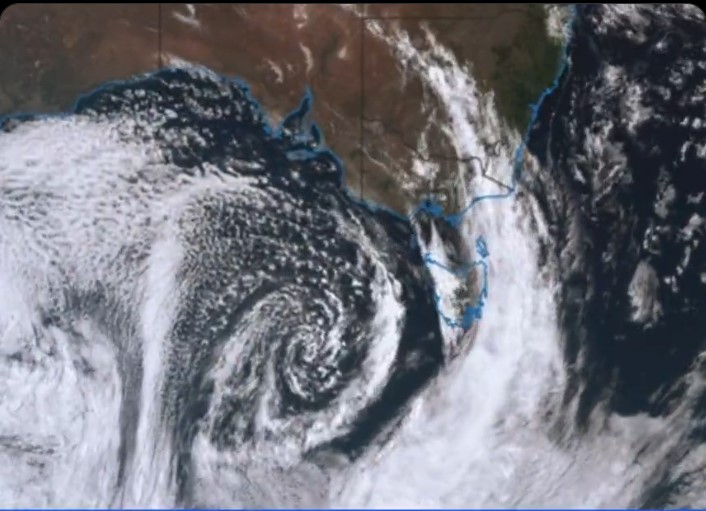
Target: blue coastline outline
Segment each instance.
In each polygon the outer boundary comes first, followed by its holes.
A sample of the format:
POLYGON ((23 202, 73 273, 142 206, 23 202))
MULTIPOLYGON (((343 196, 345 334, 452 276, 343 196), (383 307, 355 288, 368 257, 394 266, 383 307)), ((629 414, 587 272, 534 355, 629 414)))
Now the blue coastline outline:
MULTIPOLYGON (((287 156, 292 159, 304 159, 324 153, 333 158, 341 170, 339 174, 340 186, 352 201, 374 212, 381 211, 410 224, 416 215, 423 212, 434 218, 444 221, 454 228, 458 228, 464 217, 477 204, 484 201, 510 198, 516 191, 531 129, 535 123, 542 103, 558 86, 568 64, 568 48, 572 37, 571 28, 577 14, 576 4, 572 4, 571 15, 566 23, 566 36, 563 44, 561 61, 552 84, 543 91, 535 103, 529 105, 531 117, 522 140, 515 151, 513 171, 505 192, 474 196, 465 207, 453 214, 445 214, 443 206, 429 198, 424 200, 406 216, 373 201, 356 197, 347 186, 345 180, 345 166, 342 160, 326 146, 323 132, 315 122, 308 120, 309 129, 301 141, 315 140, 315 147, 296 151, 287 156)), ((479 258, 456 268, 449 267, 437 260, 431 252, 423 253, 423 260, 429 271, 434 267, 460 278, 466 278, 473 271, 481 271, 483 282, 474 305, 466 306, 460 318, 451 317, 444 313, 440 295, 434 290, 434 299, 439 317, 449 327, 467 330, 481 317, 489 292, 488 272, 489 268, 489 253, 485 239, 479 235, 475 241, 475 252, 479 258)), ((266 134, 278 140, 286 135, 298 137, 286 131, 286 126, 293 118, 308 117, 315 96, 308 86, 300 103, 294 110, 285 116, 279 125, 272 123, 265 109, 253 95, 250 85, 242 78, 225 76, 204 67, 205 72, 239 86, 262 120, 266 134)), ((81 102, 100 92, 117 86, 130 84, 169 69, 183 69, 183 66, 167 66, 122 80, 111 80, 88 92, 80 94, 67 111, 45 114, 21 112, 0 116, 0 129, 10 120, 38 120, 52 118, 61 118, 75 115, 81 102)))

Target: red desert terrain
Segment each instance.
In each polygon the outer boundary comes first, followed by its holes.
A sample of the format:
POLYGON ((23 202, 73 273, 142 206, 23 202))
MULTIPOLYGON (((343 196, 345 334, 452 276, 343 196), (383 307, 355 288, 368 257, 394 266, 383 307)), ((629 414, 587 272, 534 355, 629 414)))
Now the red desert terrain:
POLYGON ((6 9, 0 18, 0 114, 55 111, 69 108, 76 96, 112 79, 122 79, 182 61, 204 65, 224 75, 241 77, 249 83, 254 94, 275 122, 297 105, 308 85, 314 93, 314 118, 322 128, 327 144, 344 160, 347 184, 357 193, 404 212, 431 183, 410 183, 410 169, 413 156, 444 161, 457 158, 442 131, 444 117, 435 110, 435 102, 420 79, 405 70, 386 42, 373 33, 373 28, 406 30, 414 44, 423 48, 427 32, 452 52, 458 62, 469 66, 481 88, 495 90, 499 108, 510 125, 520 132, 525 113, 500 107, 525 101, 502 83, 504 75, 530 64, 517 40, 529 31, 540 45, 553 49, 547 41, 540 8, 521 4, 350 4, 346 5, 168 4, 15 4, 6 9), (426 155, 418 155, 417 142, 423 132, 428 142, 426 155), (498 48, 510 54, 510 59, 498 59, 498 48))

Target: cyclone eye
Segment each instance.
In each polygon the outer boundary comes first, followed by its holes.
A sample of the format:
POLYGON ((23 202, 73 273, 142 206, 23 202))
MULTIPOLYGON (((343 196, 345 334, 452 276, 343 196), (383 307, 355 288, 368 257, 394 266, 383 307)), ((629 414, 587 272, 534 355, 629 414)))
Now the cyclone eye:
MULTIPOLYGON (((315 411, 326 407, 336 396, 345 385, 350 376, 365 354, 365 348, 354 343, 348 342, 334 332, 321 333, 306 327, 301 327, 282 343, 277 360, 278 389, 282 398, 282 412, 286 414, 304 411, 315 411)), ((356 338, 352 334, 349 338, 356 338)))

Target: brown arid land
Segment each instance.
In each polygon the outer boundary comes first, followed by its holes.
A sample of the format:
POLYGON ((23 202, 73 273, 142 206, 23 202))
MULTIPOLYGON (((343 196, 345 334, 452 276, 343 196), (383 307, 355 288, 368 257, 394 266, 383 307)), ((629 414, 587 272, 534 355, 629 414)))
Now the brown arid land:
POLYGON ((404 30, 414 45, 423 49, 431 33, 435 41, 448 49, 459 63, 472 69, 479 88, 495 92, 497 108, 508 129, 523 132, 529 119, 529 105, 553 79, 560 50, 558 42, 547 37, 543 7, 526 4, 417 4, 277 5, 239 4, 15 4, 5 9, 0 18, 0 114, 55 112, 68 109, 78 95, 110 80, 122 79, 181 62, 201 64, 222 74, 243 78, 275 123, 296 106, 309 86, 315 97, 313 116, 323 131, 327 145, 343 159, 347 185, 358 194, 404 213, 435 185, 413 177, 410 171, 414 158, 439 164, 441 180, 460 159, 443 130, 444 121, 422 79, 407 72, 386 41, 374 34, 375 30, 404 30), (423 135, 427 146, 420 152, 418 141, 423 135))

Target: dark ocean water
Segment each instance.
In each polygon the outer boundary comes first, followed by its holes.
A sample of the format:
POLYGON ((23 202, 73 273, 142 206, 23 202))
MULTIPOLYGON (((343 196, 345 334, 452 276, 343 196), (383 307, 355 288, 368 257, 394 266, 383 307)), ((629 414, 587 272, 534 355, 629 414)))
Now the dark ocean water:
MULTIPOLYGON (((133 83, 110 86, 77 102, 76 113, 109 117, 130 112, 149 123, 151 113, 174 111, 156 133, 155 142, 168 148, 167 159, 185 173, 207 173, 209 164, 223 172, 254 177, 274 200, 263 206, 227 202, 207 206, 204 227, 210 236, 193 240, 194 250, 211 255, 217 244, 219 257, 199 266, 204 279, 185 305, 176 326, 184 343, 190 342, 195 332, 210 331, 209 347, 214 347, 239 329, 237 325, 262 296, 287 287, 296 275, 298 306, 290 308, 282 302, 263 317, 251 365, 230 383, 236 388, 265 368, 257 366, 272 356, 279 376, 277 387, 281 394, 280 413, 284 416, 327 407, 359 369, 375 338, 370 326, 374 315, 374 264, 355 242, 341 235, 337 215, 356 226, 372 239, 388 272, 402 284, 399 298, 405 308, 405 319, 399 326, 399 346, 389 380, 376 399, 361 411, 352 430, 332 443, 351 455, 364 448, 373 434, 398 412, 399 407, 437 371, 442 362, 441 341, 429 276, 426 272, 410 224, 384 209, 371 209, 354 201, 342 186, 342 170, 336 157, 322 146, 318 128, 308 120, 310 96, 273 131, 245 85, 236 81, 203 79, 183 70, 167 69, 133 83), (345 325, 334 353, 310 343, 321 343, 339 320, 345 325), (304 336, 297 330, 320 320, 324 323, 304 336), (258 168, 234 168, 235 161, 258 162, 258 168), (215 306, 211 299, 225 294, 233 299, 215 306), (254 290, 245 283, 252 274, 260 277, 254 290), (336 355, 332 361, 306 357, 313 354, 321 356, 336 355), (296 380, 296 393, 289 385, 285 373, 296 380), (145 92, 145 102, 134 98, 137 89, 145 92), (202 105, 194 104, 195 95, 204 98, 202 105), (222 257, 227 253, 238 254, 231 261, 222 257), (332 304, 328 294, 333 294, 340 303, 332 304)), ((247 420, 236 427, 236 415, 247 417, 248 399, 237 399, 225 405, 214 435, 217 444, 236 444, 254 432, 247 420)), ((191 357, 190 377, 179 376, 176 408, 191 411, 210 396, 193 391, 202 385, 198 361, 209 358, 206 353, 191 357)), ((188 423, 199 419, 189 412, 188 423)), ((184 444, 191 440, 185 432, 184 444)))
POLYGON ((583 253, 576 256, 581 262, 567 261, 565 293, 566 326, 574 330, 567 347, 568 361, 574 361, 581 345, 591 352, 582 376, 592 382, 585 406, 599 398, 598 387, 609 394, 615 410, 631 414, 642 410, 657 414, 669 401, 655 392, 674 383, 686 370, 703 347, 706 289, 700 275, 706 269, 700 227, 688 240, 683 230, 693 216, 705 214, 701 193, 706 191, 706 157, 698 153, 706 135, 706 125, 693 123, 704 118, 703 90, 706 83, 706 25, 702 19, 691 19, 669 9, 645 11, 644 39, 631 40, 628 21, 602 32, 596 28, 603 22, 601 6, 580 6, 570 50, 571 72, 564 75, 560 86, 546 102, 530 139, 530 149, 543 161, 559 192, 547 194, 559 204, 546 204, 547 215, 554 220, 557 252, 563 250, 571 221, 578 221, 583 253), (657 297, 662 305, 662 315, 649 326, 629 321, 631 309, 628 288, 639 262, 652 265, 659 281, 657 297), (634 94, 640 98, 640 107, 649 113, 633 128, 629 127, 626 99, 634 94), (662 214, 655 205, 671 186, 675 197, 662 214), (611 84, 606 77, 606 66, 613 66, 621 75, 611 84), (591 138, 599 140, 600 150, 586 150, 591 138))
MULTIPOLYGON (((668 416, 684 399, 692 371, 702 372, 699 355, 706 346, 706 248, 703 244, 706 182, 706 21, 701 13, 678 6, 643 7, 635 15, 622 17, 603 5, 578 6, 569 53, 571 64, 554 93, 545 101, 530 136, 530 150, 541 160, 547 178, 532 191, 543 201, 545 215, 552 222, 553 246, 547 248, 559 261, 562 278, 561 304, 566 364, 573 369, 566 402, 578 394, 580 401, 576 422, 587 427, 590 414, 599 406, 622 415, 668 416), (630 290, 648 302, 649 313, 639 314, 630 290)), ((702 442, 705 408, 697 400, 691 416, 693 442, 668 462, 643 501, 648 508, 668 505, 671 497, 683 490, 684 476, 673 478, 669 473, 686 451, 702 442)))
MULTIPOLYGON (((79 99, 69 117, 115 124, 119 139, 128 144, 140 143, 160 149, 162 174, 151 179, 149 169, 125 169, 116 188, 115 214, 120 214, 120 202, 160 201, 166 190, 189 191, 203 179, 216 176, 224 186, 207 189, 177 217, 186 254, 179 275, 185 286, 166 345, 166 373, 160 405, 174 439, 175 465, 181 501, 190 499, 191 447, 195 434, 204 426, 217 449, 237 449, 248 443, 267 441, 272 434, 257 424, 257 412, 266 400, 272 422, 297 424, 283 435, 300 436, 329 409, 351 408, 343 424, 333 426, 324 443, 301 445, 303 457, 331 450, 355 457, 437 371, 443 363, 442 341, 431 281, 410 223, 398 215, 356 202, 343 186, 340 161, 322 146, 319 130, 308 118, 311 96, 274 131, 245 84, 195 70, 166 69, 135 80, 109 84, 79 99), (216 397, 213 380, 207 376, 230 340, 240 338, 239 359, 216 397), (380 297, 394 300, 402 309, 402 315, 389 318, 380 297), (385 373, 377 388, 366 388, 371 370, 385 373), (360 386, 354 403, 342 402, 344 390, 360 386), (395 353, 388 366, 376 359, 379 350, 395 353), (241 193, 233 178, 247 190, 241 193), (209 426, 203 425, 210 410, 209 426)), ((121 464, 129 463, 134 439, 125 444, 136 424, 136 412, 124 417, 121 464)), ((39 117, 29 116, 4 120, 3 129, 8 134, 39 117)), ((122 377, 141 379, 142 368, 130 367, 122 377)), ((78 296, 74 301, 83 303, 89 296, 78 296)), ((112 301, 105 295, 98 300, 107 304, 112 301)))
MULTIPOLYGON (((195 452, 195 439, 204 437, 217 453, 255 453, 254 464, 295 455, 329 470, 328 460, 340 457, 351 463, 396 436, 411 397, 431 384, 447 363, 440 325, 480 322, 484 299, 492 300, 493 281, 487 281, 493 250, 481 236, 470 243, 456 229, 460 216, 442 218, 432 204, 420 207, 412 219, 355 200, 344 187, 340 160, 324 146, 321 132, 309 117, 312 94, 275 129, 244 84, 199 69, 165 69, 148 76, 106 86, 79 99, 61 129, 72 130, 71 120, 112 126, 108 142, 147 148, 158 156, 145 168, 132 168, 70 146, 62 156, 78 165, 99 162, 86 184, 72 178, 69 193, 51 192, 41 211, 19 209, 14 213, 31 220, 77 215, 74 227, 42 237, 45 228, 26 231, 53 249, 46 275, 61 274, 56 310, 43 310, 42 329, 70 329, 72 318, 89 315, 123 352, 119 372, 126 389, 139 389, 152 363, 132 337, 139 331, 141 309, 123 289, 142 290, 151 249, 167 231, 184 247, 175 277, 179 283, 174 310, 164 311, 170 325, 162 349, 164 377, 156 394, 160 419, 148 433, 167 440, 167 460, 176 481, 176 503, 210 502, 197 477, 220 482, 218 469, 199 475, 205 455, 195 452), (483 270, 479 298, 461 321, 440 311, 429 269, 437 260, 424 252, 433 224, 447 242, 455 274, 483 270), (72 271, 78 244, 85 248, 117 247, 112 253, 88 259, 90 267, 72 271), (177 203, 173 219, 153 213, 166 202, 177 203), (474 245, 481 264, 462 257, 474 245), (83 282, 83 272, 105 279, 83 282)), ((706 339, 706 253, 702 243, 706 224, 706 21, 697 13, 681 7, 657 6, 624 11, 618 6, 577 6, 566 63, 556 84, 543 95, 525 143, 540 163, 539 173, 519 182, 518 201, 536 200, 551 234, 546 240, 534 232, 513 232, 515 239, 536 238, 541 241, 541 265, 557 276, 560 343, 568 380, 560 407, 543 410, 548 439, 572 430, 577 446, 599 418, 649 416, 668 421, 702 372, 701 357, 706 339)), ((624 497, 636 506, 670 506, 706 480, 700 471, 683 470, 678 464, 705 439, 706 392, 678 419, 685 436, 659 463, 649 466, 639 494, 624 497)), ((119 486, 128 481, 141 444, 155 439, 135 433, 144 401, 126 397, 120 412, 119 486)), ((539 469, 517 487, 576 497, 583 490, 559 487, 565 479, 542 480, 539 469)), ((43 187, 39 182, 25 189, 13 173, 4 197, 12 208, 43 187)), ((493 429, 486 438, 466 440, 471 424, 460 422, 446 445, 477 445, 498 440, 493 429)), ((2 120, 0 135, 14 135, 44 118, 28 116, 2 120)), ((473 492, 487 491, 483 477, 474 480, 473 492)), ((517 298, 512 280, 500 296, 517 298)), ((514 183, 511 192, 487 200, 514 200, 514 183)), ((0 162, 0 172, 14 171, 14 162, 0 162)), ((457 421, 458 409, 440 411, 457 421)), ((21 355, 10 354, 10 363, 24 363, 21 355)), ((511 492, 510 502, 527 502, 511 492)))

